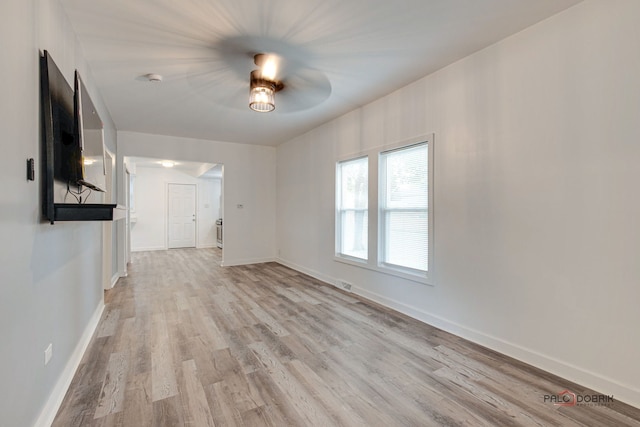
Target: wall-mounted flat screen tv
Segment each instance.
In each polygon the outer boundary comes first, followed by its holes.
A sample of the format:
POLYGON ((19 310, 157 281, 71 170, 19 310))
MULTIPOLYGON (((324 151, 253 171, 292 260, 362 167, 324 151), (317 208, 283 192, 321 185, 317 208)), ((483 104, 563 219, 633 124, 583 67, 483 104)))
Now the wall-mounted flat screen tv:
POLYGON ((88 96, 83 96, 86 91, 76 71, 74 89, 70 86, 48 52, 44 51, 41 61, 41 86, 42 91, 44 135, 45 141, 52 146, 53 162, 53 176, 55 180, 61 181, 67 185, 84 186, 97 191, 104 191, 95 183, 90 181, 85 172, 85 164, 89 158, 85 140, 89 133, 100 132, 99 142, 95 142, 91 154, 91 158, 102 158, 102 175, 104 175, 104 149, 102 137, 102 125, 88 96), (96 122, 100 122, 99 129, 88 129, 87 126, 98 128, 96 122), (90 110, 90 114, 85 113, 90 110))
POLYGON ((104 143, 103 124, 88 94, 88 92, 77 70, 75 76, 75 94, 74 101, 76 137, 80 146, 82 159, 81 166, 81 175, 75 183, 103 193, 103 190, 106 186, 106 172, 104 143))

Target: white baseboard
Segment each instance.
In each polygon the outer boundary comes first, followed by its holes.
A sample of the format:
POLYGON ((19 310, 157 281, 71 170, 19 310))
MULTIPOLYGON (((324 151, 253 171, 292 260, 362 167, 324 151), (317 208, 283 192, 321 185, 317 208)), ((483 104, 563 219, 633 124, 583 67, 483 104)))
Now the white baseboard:
POLYGON ((113 288, 121 276, 120 275, 117 271, 112 277, 111 280, 111 288, 113 288))
MULTIPOLYGON (((615 380, 532 350, 438 316, 418 308, 373 292, 358 286, 352 286, 351 291, 353 293, 430 325, 536 367, 543 370, 606 395, 613 395, 615 400, 640 408, 640 388, 615 380)), ((279 258, 276 262, 339 288, 337 279, 279 258)))
MULTIPOLYGON (((158 251, 167 250, 170 248, 166 247, 154 246, 156 247, 143 247, 133 248, 132 247, 131 252, 137 252, 154 251, 158 251)), ((203 249, 214 248, 218 246, 214 244, 213 244, 211 245, 200 245, 196 246, 196 249, 203 249)))
POLYGON ((156 246, 154 247, 145 247, 131 248, 131 252, 135 252, 154 251, 167 250, 167 248, 163 246, 164 247, 160 247, 156 246))
POLYGON ((229 260, 224 260, 221 262, 221 266, 226 267, 244 265, 257 264, 271 262, 275 262, 277 258, 270 257, 272 258, 261 258, 251 259, 229 260))
POLYGON ((283 259, 277 258, 275 261, 285 266, 315 278, 333 286, 337 287, 337 279, 331 277, 323 274, 315 270, 312 270, 307 268, 283 259))
POLYGON ((82 335, 70 357, 64 369, 60 375, 42 410, 34 425, 36 427, 50 427, 58 411, 77 369, 97 327, 105 307, 103 300, 97 307, 84 330, 82 335))

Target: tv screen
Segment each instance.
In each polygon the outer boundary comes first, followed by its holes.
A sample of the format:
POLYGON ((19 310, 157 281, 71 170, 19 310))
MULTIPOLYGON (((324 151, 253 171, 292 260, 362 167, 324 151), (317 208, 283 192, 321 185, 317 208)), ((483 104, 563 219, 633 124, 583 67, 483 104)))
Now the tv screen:
POLYGON ((77 71, 75 75, 74 89, 70 86, 48 52, 44 51, 41 61, 44 126, 45 139, 50 140, 53 147, 53 175, 55 180, 62 181, 65 185, 82 186, 101 192, 105 184, 104 172, 104 153, 102 131, 102 123, 96 112, 77 71), (93 165, 88 169, 89 175, 85 169, 88 164, 93 165))
POLYGON ((80 147, 81 159, 81 176, 75 183, 89 188, 93 190, 103 192, 106 185, 106 172, 103 131, 103 124, 93 104, 85 86, 78 72, 76 70, 74 87, 75 87, 74 105, 75 115, 75 136, 80 147))
POLYGON ((42 59, 43 77, 42 84, 44 102, 48 108, 44 108, 45 138, 51 138, 53 142, 54 168, 54 178, 61 181, 74 184, 82 178, 82 153, 76 134, 75 107, 74 102, 74 92, 47 51, 45 51, 42 59))

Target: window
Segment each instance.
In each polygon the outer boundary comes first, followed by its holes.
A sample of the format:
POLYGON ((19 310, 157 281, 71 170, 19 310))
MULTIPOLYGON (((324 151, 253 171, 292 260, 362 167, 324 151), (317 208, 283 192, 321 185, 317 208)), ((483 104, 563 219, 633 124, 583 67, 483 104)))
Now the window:
POLYGON ((429 196, 428 189, 428 147, 425 142, 407 147, 380 153, 379 163, 380 170, 379 181, 379 259, 380 265, 416 273, 426 272, 428 268, 428 232, 429 228, 428 207, 429 196))
POLYGON ((434 275, 434 245, 433 184, 434 134, 426 134, 403 141, 372 148, 357 153, 348 158, 338 159, 336 164, 335 251, 335 261, 425 284, 433 285, 434 275))
POLYGON ((344 256, 364 260, 368 260, 368 157, 354 159, 337 163, 336 180, 336 252, 338 256, 344 256))

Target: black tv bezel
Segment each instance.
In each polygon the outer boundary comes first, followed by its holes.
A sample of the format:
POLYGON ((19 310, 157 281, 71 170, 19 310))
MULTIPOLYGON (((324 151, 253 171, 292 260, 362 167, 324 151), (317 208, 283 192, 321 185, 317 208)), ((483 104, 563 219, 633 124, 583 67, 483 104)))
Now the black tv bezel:
MULTIPOLYGON (((42 195, 42 214, 52 224, 56 221, 81 221, 112 220, 115 204, 70 204, 54 202, 54 181, 70 182, 60 175, 60 161, 58 157, 58 170, 56 175, 56 155, 61 156, 56 151, 56 143, 60 149, 59 122, 56 122, 57 116, 56 108, 61 109, 60 100, 56 100, 56 91, 67 91, 67 103, 69 99, 70 90, 74 99, 71 99, 74 141, 73 146, 78 157, 75 165, 79 166, 80 173, 82 173, 82 155, 77 134, 77 126, 75 106, 75 92, 71 88, 48 52, 44 49, 40 56, 40 87, 41 109, 42 155, 41 167, 42 195)), ((72 184, 76 184, 78 180, 73 179, 72 184)), ((65 113, 69 113, 68 107, 65 113)))
POLYGON ((77 125, 76 96, 75 92, 53 60, 48 52, 44 50, 41 66, 43 113, 45 139, 51 144, 53 151, 53 179, 66 184, 74 185, 84 178, 82 166, 82 153, 77 131, 77 125))

